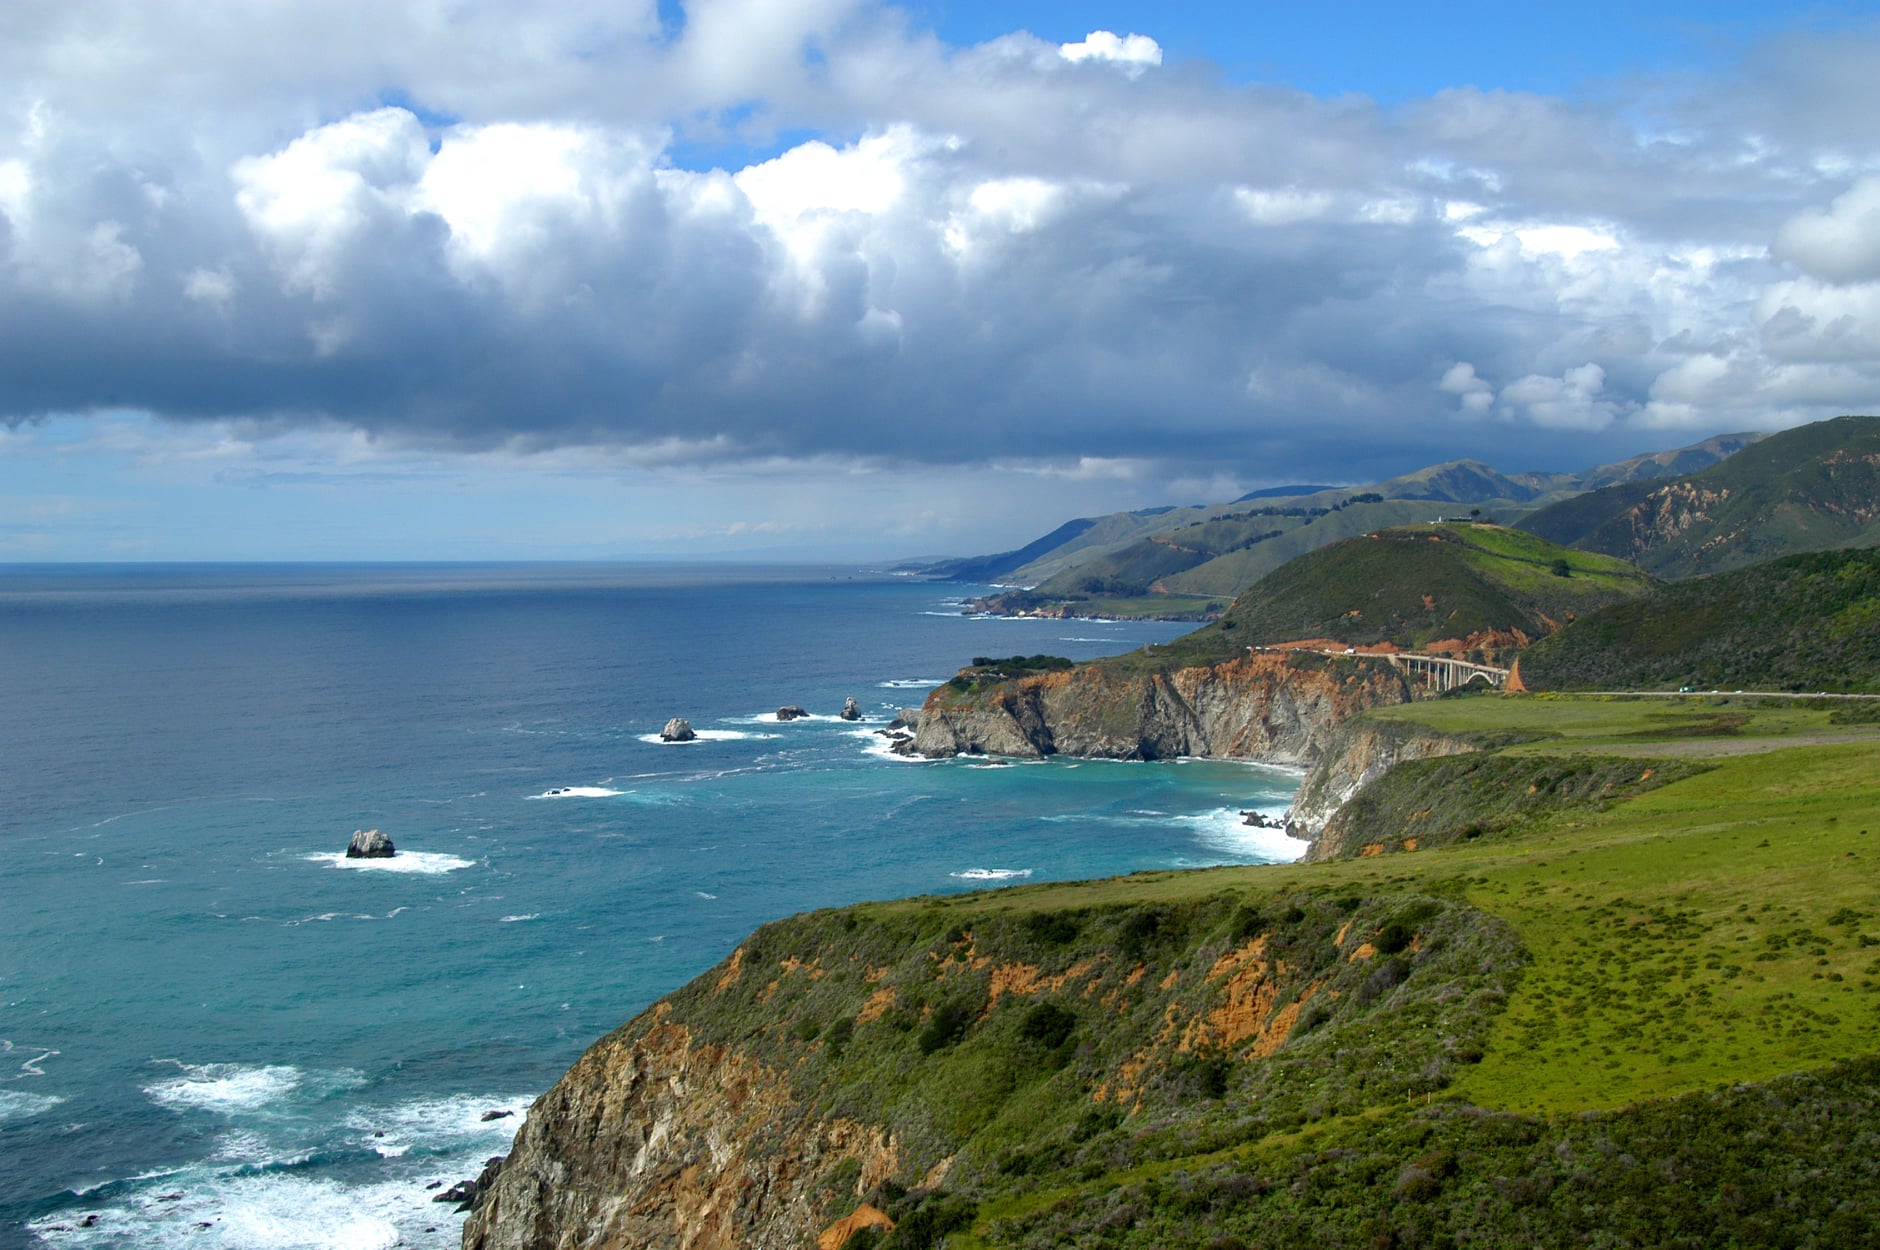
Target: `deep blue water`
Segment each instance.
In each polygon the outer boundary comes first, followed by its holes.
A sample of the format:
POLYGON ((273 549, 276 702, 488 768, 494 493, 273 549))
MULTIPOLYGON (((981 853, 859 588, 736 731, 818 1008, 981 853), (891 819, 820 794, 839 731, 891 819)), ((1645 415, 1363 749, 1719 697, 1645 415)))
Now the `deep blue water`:
POLYGON ((908 762, 885 754, 872 731, 976 654, 1104 655, 1181 634, 1183 625, 966 619, 947 588, 845 570, 651 566, 256 566, 0 569, 0 1246, 454 1247, 462 1222, 425 1189, 465 1177, 505 1147, 519 1119, 482 1120, 488 1110, 522 1111, 590 1042, 721 958, 756 924, 799 910, 869 899, 1165 867, 1278 858, 1291 849, 1237 823, 1236 808, 1283 809, 1296 777, 1234 764, 908 762), (345 867, 337 855, 360 827, 382 828, 401 850, 390 864, 345 867), (672 715, 687 716, 707 740, 677 747, 656 740, 672 715), (849 694, 868 712, 860 727, 832 716, 849 694), (775 708, 805 705, 817 718, 780 725, 775 708))

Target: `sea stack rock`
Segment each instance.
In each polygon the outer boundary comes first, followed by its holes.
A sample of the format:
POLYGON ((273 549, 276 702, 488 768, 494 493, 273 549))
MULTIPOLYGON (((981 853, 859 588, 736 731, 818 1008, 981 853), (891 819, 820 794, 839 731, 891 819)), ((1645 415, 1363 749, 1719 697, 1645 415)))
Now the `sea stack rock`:
POLYGON ((779 708, 776 714, 776 720, 785 722, 807 717, 809 713, 802 707, 794 705, 787 705, 779 708))
POLYGON ((839 714, 842 719, 850 721, 856 721, 861 719, 862 715, 860 708, 853 696, 846 697, 844 706, 839 714))
POLYGON ((346 858, 390 858, 396 853, 392 840, 377 829, 356 830, 352 835, 346 854, 346 858))
POLYGON ((676 717, 666 723, 660 734, 662 741, 669 742, 682 742, 694 740, 697 736, 687 719, 676 717))

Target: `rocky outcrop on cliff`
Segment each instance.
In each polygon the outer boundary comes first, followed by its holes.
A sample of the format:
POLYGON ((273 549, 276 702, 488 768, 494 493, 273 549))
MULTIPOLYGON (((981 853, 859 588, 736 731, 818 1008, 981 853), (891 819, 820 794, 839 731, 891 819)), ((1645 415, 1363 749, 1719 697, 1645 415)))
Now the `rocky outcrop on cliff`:
POLYGON ((1413 691, 1406 677, 1384 660, 1367 656, 1332 657, 1308 653, 1261 652, 1209 666, 1194 666, 1161 673, 1131 673, 1097 665, 1016 679, 982 691, 960 692, 947 685, 935 690, 922 710, 914 748, 930 758, 977 753, 1029 757, 1057 754, 1114 759, 1166 759, 1186 756, 1254 759, 1270 763, 1306 765, 1317 760, 1340 723, 1366 708, 1410 701, 1413 691))
POLYGON ((1286 824, 1293 835, 1311 841, 1310 860, 1340 859, 1356 852, 1352 831, 1333 824, 1335 816, 1362 788, 1378 780, 1400 763, 1475 751, 1474 743, 1415 727, 1374 720, 1360 720, 1341 727, 1304 780, 1287 815, 1286 824))
POLYGON ((786 1076, 726 1046, 698 1041, 690 1027, 668 1020, 669 1004, 664 1004, 595 1046, 533 1107, 506 1161, 464 1229, 465 1250, 521 1250, 555 1246, 620 1246, 726 1250, 755 1246, 799 1246, 813 1238, 829 1200, 830 1181, 859 1195, 896 1172, 897 1146, 884 1130, 840 1118, 822 1119, 796 1101, 786 1076))

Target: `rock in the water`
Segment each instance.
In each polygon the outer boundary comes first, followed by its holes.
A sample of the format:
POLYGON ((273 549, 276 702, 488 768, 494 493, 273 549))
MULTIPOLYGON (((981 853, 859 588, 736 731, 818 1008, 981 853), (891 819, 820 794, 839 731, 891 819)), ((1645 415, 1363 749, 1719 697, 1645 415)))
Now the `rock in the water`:
POLYGON ((776 718, 780 721, 791 721, 806 717, 810 714, 802 706, 787 705, 777 709, 776 718))
POLYGON ((921 712, 919 708, 900 708, 888 727, 891 729, 903 729, 911 731, 917 730, 920 724, 921 712))
POLYGON ((505 1109, 484 1111, 480 1118, 481 1122, 489 1122, 513 1116, 515 1112, 505 1109))
POLYGON ((697 736, 687 719, 674 717, 666 723, 660 735, 663 742, 682 742, 695 740, 697 736))
POLYGON ((493 1186, 505 1161, 505 1156, 496 1156, 488 1159, 479 1176, 473 1180, 463 1180, 433 1196, 432 1202, 456 1202, 458 1212, 472 1211, 480 1204, 482 1196, 493 1186))
POLYGON ((846 698, 844 706, 839 714, 842 719, 850 721, 861 720, 862 713, 853 695, 846 698))
POLYGON ((390 858, 396 853, 392 840, 377 829, 357 830, 352 835, 346 854, 346 858, 390 858))

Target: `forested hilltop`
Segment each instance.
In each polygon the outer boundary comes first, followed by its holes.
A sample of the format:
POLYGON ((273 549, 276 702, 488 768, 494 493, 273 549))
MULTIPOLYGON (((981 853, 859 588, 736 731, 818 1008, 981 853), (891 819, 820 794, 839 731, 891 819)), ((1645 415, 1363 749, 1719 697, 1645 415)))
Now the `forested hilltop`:
POLYGON ((1651 595, 1601 609, 1522 653, 1519 672, 1532 689, 1676 690, 1680 688, 1880 693, 1880 550, 1865 548, 1794 555, 1737 571, 1664 585, 1651 595))

